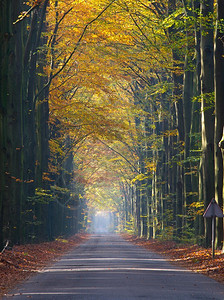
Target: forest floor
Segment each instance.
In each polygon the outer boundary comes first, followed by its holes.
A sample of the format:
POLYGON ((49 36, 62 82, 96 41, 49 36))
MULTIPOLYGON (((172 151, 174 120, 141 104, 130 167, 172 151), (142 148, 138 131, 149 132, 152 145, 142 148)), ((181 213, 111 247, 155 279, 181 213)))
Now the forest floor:
POLYGON ((151 251, 156 252, 169 259, 171 262, 190 270, 194 272, 200 273, 212 278, 221 283, 224 284, 224 255, 223 251, 219 250, 215 250, 215 256, 216 257, 212 258, 212 248, 204 248, 197 245, 188 245, 178 244, 172 241, 147 240, 143 238, 133 237, 134 236, 124 234, 123 237, 127 240, 135 244, 145 248, 151 251))
MULTIPOLYGON (((88 235, 82 234, 84 235, 76 235, 67 239, 58 239, 52 242, 48 242, 37 244, 32 244, 15 246, 11 249, 5 249, 0 255, 0 299, 7 292, 39 270, 52 263, 61 256, 88 238, 88 235)), ((224 284, 224 254, 220 251, 216 250, 215 257, 216 258, 212 259, 211 249, 207 249, 194 245, 185 245, 177 244, 171 241, 146 240, 125 234, 121 235, 127 240, 133 243, 152 251, 159 253, 173 262, 183 267, 190 269, 195 272, 201 273, 210 277, 224 284)))
POLYGON ((73 248, 81 243, 88 238, 88 235, 82 234, 84 235, 78 234, 67 239, 62 238, 51 242, 46 242, 38 244, 31 244, 15 246, 11 249, 6 248, 2 254, 0 251, 0 299, 10 290, 14 288, 14 287, 28 278, 33 274, 44 268, 46 266, 52 263, 61 256, 73 248))

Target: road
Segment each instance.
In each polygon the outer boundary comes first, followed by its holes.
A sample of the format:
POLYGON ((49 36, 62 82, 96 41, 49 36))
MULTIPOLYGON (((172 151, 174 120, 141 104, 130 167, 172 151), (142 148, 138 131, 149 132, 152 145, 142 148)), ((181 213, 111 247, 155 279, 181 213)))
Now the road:
POLYGON ((161 256, 139 247, 128 242, 116 235, 93 235, 84 243, 63 257, 53 265, 43 270, 39 273, 31 278, 17 289, 2 299, 14 299, 57 300, 82 299, 93 300, 97 299, 106 300, 159 299, 163 300, 170 299, 174 300, 207 299, 224 299, 224 286, 211 279, 199 274, 193 273, 185 269, 180 268, 172 264, 161 256))

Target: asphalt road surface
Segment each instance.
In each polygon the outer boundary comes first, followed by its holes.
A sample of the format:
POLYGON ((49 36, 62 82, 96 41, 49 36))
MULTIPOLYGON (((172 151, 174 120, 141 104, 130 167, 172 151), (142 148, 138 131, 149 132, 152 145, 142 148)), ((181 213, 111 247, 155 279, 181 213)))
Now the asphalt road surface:
POLYGON ((185 269, 180 268, 169 262, 158 254, 153 253, 127 242, 117 235, 93 235, 90 239, 63 257, 53 265, 32 277, 17 289, 2 299, 25 299, 46 300, 92 299, 114 300, 135 299, 159 299, 163 300, 170 299, 177 300, 204 299, 217 299, 224 300, 224 285, 217 283, 217 282, 202 275, 193 273, 185 269))

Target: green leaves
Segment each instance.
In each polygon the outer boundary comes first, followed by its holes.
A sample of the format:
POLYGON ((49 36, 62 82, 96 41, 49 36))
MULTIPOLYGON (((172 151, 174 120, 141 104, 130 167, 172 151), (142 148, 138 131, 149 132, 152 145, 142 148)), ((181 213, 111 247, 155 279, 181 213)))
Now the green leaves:
POLYGON ((176 10, 171 14, 170 14, 165 18, 164 19, 162 23, 162 26, 166 29, 173 27, 178 28, 178 27, 182 27, 183 25, 184 12, 184 8, 180 7, 182 8, 180 8, 176 10))

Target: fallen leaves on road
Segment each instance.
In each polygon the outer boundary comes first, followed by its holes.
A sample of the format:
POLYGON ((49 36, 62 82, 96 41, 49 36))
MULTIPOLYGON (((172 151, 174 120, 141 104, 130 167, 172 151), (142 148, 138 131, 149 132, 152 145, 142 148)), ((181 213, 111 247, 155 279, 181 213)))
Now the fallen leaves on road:
POLYGON ((214 260, 212 257, 212 249, 206 249, 197 245, 186 245, 178 244, 172 241, 147 240, 143 238, 134 237, 126 234, 122 236, 127 240, 137 245, 144 247, 149 250, 159 253, 171 260, 171 261, 191 270, 208 276, 224 284, 224 253, 220 250, 216 250, 214 260))
MULTIPOLYGON (((26 279, 33 273, 41 269, 57 258, 81 243, 89 236, 87 235, 76 235, 68 239, 59 239, 55 241, 37 244, 15 246, 10 250, 6 249, 0 256, 0 298, 9 290, 16 286, 20 282, 26 279)), ((169 259, 174 263, 176 263, 195 272, 201 273, 210 277, 224 284, 224 253, 220 250, 216 250, 215 257, 216 258, 212 259, 211 249, 207 249, 200 247, 197 245, 183 245, 170 241, 148 240, 131 236, 126 234, 122 236, 128 241, 152 251, 159 253, 169 259)))
POLYGON ((85 235, 76 235, 67 239, 58 239, 54 241, 37 244, 29 244, 25 245, 15 246, 10 250, 6 249, 0 256, 0 298, 9 290, 16 286, 18 283, 27 278, 33 273, 41 269, 57 258, 81 243, 89 236, 85 235))

